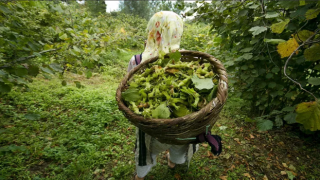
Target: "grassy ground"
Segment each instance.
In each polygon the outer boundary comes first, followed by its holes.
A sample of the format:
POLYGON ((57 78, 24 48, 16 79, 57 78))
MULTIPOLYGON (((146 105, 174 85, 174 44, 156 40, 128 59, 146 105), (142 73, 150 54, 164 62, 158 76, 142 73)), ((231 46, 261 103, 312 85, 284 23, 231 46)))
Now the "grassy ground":
MULTIPOLYGON (((130 179, 134 172, 135 166, 133 150, 135 141, 134 132, 135 128, 128 122, 117 108, 115 97, 115 91, 121 78, 125 74, 128 58, 140 51, 134 51, 121 54, 122 59, 126 60, 116 65, 105 67, 103 72, 87 79, 83 76, 66 73, 68 85, 62 86, 59 79, 55 78, 49 81, 39 76, 30 86, 30 91, 21 93, 18 89, 0 98, 0 179, 130 179), (76 88, 73 81, 80 80, 85 87, 81 89, 76 88)), ((167 168, 164 154, 158 155, 158 164, 148 175, 149 179, 266 179, 317 179, 320 175, 320 151, 319 140, 312 137, 304 136, 291 130, 292 126, 267 132, 258 132, 253 124, 242 121, 241 107, 246 105, 242 100, 231 96, 221 115, 221 118, 212 131, 222 137, 224 146, 223 153, 218 157, 211 155, 209 146, 202 144, 200 150, 194 157, 188 170, 186 165, 179 165, 174 172, 167 168)))

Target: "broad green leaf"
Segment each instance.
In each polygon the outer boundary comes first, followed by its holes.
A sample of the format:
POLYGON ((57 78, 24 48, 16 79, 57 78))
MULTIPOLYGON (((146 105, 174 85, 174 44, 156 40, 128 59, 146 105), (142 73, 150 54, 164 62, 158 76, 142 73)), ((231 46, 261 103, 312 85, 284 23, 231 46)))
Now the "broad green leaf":
POLYGON ((214 87, 214 83, 212 82, 212 78, 208 78, 202 79, 198 78, 198 76, 197 75, 193 75, 193 77, 191 79, 196 88, 199 90, 208 89, 206 90, 211 89, 214 87))
POLYGON ((54 72, 50 69, 46 67, 42 67, 41 65, 40 69, 44 72, 50 74, 54 74, 54 72))
POLYGON ((320 64, 319 64, 315 66, 314 69, 320 71, 320 64))
POLYGON ((274 69, 273 67, 271 71, 274 73, 276 73, 280 71, 280 68, 278 67, 274 67, 274 69))
POLYGON ((259 26, 254 26, 256 27, 252 27, 252 28, 248 30, 251 32, 252 32, 253 36, 257 35, 267 30, 267 27, 259 26))
POLYGON ((286 172, 288 176, 289 180, 293 180, 295 177, 295 175, 290 171, 286 171, 286 172))
POLYGON ((81 52, 81 48, 80 50, 77 46, 73 46, 73 48, 75 51, 80 53, 81 52))
POLYGON ((67 84, 66 80, 64 80, 61 82, 62 86, 66 86, 67 84))
POLYGON ((314 32, 307 30, 301 30, 303 31, 299 31, 296 35, 295 33, 294 37, 296 40, 296 41, 301 43, 305 41, 311 36, 315 33, 314 32))
POLYGON ((248 47, 243 49, 239 52, 249 52, 254 49, 252 47, 248 47))
POLYGON ((267 79, 269 79, 273 77, 273 74, 272 73, 268 73, 266 76, 267 79))
POLYGON ((314 78, 312 77, 308 79, 308 83, 314 85, 320 85, 320 78, 318 77, 319 78, 314 78))
POLYGON ((27 113, 29 114, 25 114, 25 118, 29 120, 38 120, 42 117, 38 114, 34 113, 27 113))
POLYGON ((45 74, 41 74, 45 77, 44 78, 51 80, 52 79, 50 75, 45 74))
POLYGON ((42 55, 41 54, 37 52, 33 52, 34 55, 38 57, 42 57, 42 55))
POLYGON ((272 24, 271 27, 272 32, 280 34, 281 33, 282 33, 285 28, 290 21, 290 19, 287 19, 283 21, 278 23, 272 24))
POLYGON ((28 73, 31 77, 32 76, 36 77, 39 73, 39 67, 34 65, 30 65, 28 68, 28 73))
POLYGON ((320 12, 320 11, 319 7, 318 9, 310 9, 306 12, 305 16, 307 20, 310 20, 316 18, 320 12))
POLYGON ((279 16, 279 13, 273 11, 271 12, 267 12, 265 17, 268 19, 269 18, 274 18, 279 16))
POLYGON ((162 103, 162 104, 157 107, 157 108, 152 111, 152 117, 158 119, 165 119, 169 118, 171 113, 170 112, 169 108, 167 107, 166 107, 165 103, 162 103))
POLYGON ((3 82, 0 82, 0 92, 3 93, 10 92, 11 90, 11 86, 8 85, 3 82))
POLYGON ((87 70, 86 73, 86 77, 88 78, 92 77, 92 72, 89 70, 87 70))
POLYGON ((264 42, 272 44, 278 44, 282 42, 285 42, 285 40, 281 39, 264 39, 264 42))
POLYGON ((181 57, 181 53, 178 51, 174 52, 169 54, 169 55, 171 61, 173 59, 175 63, 179 62, 181 57))
POLYGON ((244 53, 246 54, 242 55, 243 58, 248 60, 252 58, 253 57, 252 53, 244 53))
POLYGON ((292 112, 284 116, 284 120, 289 124, 297 123, 296 122, 296 116, 297 114, 292 112))
POLYGON ((263 131, 271 130, 273 126, 273 122, 269 120, 258 120, 257 122, 257 126, 258 130, 263 131))
POLYGON ((320 130, 320 105, 318 102, 312 101, 314 102, 304 102, 297 105, 296 110, 297 115, 296 120, 298 123, 303 124, 304 128, 309 130, 314 131, 320 130))
POLYGON ((16 68, 15 70, 15 74, 18 76, 24 76, 28 74, 28 70, 26 68, 20 67, 22 68, 16 68))
POLYGON ((51 68, 56 71, 62 73, 63 72, 63 68, 58 64, 57 63, 53 63, 49 65, 50 67, 51 68))
POLYGON ((5 13, 7 14, 12 12, 7 8, 8 7, 3 6, 0 5, 0 10, 5 13))
POLYGON ((320 45, 318 44, 313 44, 312 46, 304 51, 304 55, 306 60, 309 61, 316 61, 320 59, 320 45))
POLYGON ((247 8, 253 9, 257 9, 255 8, 259 7, 259 5, 252 5, 247 8))
POLYGON ((188 110, 186 106, 181 104, 180 106, 179 104, 179 109, 175 110, 177 109, 173 108, 173 114, 177 117, 182 117, 186 115, 190 114, 190 111, 188 110))
POLYGON ((247 15, 248 11, 247 9, 243 9, 239 11, 238 15, 241 17, 247 15))
POLYGON ((126 90, 127 91, 122 92, 122 98, 126 101, 128 102, 133 101, 133 102, 137 101, 141 99, 141 97, 139 93, 139 90, 136 88, 130 88, 126 90))
POLYGON ((68 38, 67 34, 64 33, 63 35, 59 36, 60 39, 65 40, 68 38))
MULTIPOLYGON (((299 45, 295 39, 293 38, 292 38, 287 41, 288 42, 283 42, 278 44, 277 49, 278 52, 281 56, 281 58, 288 57, 299 47, 299 45)), ((295 52, 298 53, 298 52, 299 51, 295 52)))
POLYGON ((286 107, 282 109, 282 111, 293 112, 295 109, 295 107, 286 107))

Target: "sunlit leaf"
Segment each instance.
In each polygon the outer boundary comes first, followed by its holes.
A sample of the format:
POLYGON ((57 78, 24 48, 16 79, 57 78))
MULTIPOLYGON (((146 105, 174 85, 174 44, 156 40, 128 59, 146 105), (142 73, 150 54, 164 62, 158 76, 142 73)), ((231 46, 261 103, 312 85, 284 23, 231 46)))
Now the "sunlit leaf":
POLYGON ((299 47, 299 45, 295 39, 293 38, 292 38, 287 41, 288 42, 283 42, 278 44, 277 49, 278 52, 281 56, 281 58, 288 57, 299 47))
POLYGON ((320 130, 320 104, 314 101, 315 102, 304 102, 297 105, 296 110, 297 115, 296 120, 298 123, 303 124, 304 128, 313 131, 320 130))
POLYGON ((304 56, 307 61, 316 61, 320 59, 320 45, 318 44, 313 44, 313 45, 304 51, 304 56))
POLYGON ((67 34, 62 34, 64 35, 59 36, 60 39, 65 40, 68 38, 67 34))
POLYGON ((257 35, 267 30, 267 27, 259 26, 254 26, 256 27, 252 27, 252 28, 248 30, 251 32, 252 32, 253 36, 257 35))
POLYGON ((290 19, 287 19, 283 21, 278 23, 272 24, 271 27, 272 32, 280 34, 281 33, 282 33, 285 28, 290 21, 290 19))
POLYGON ((172 60, 173 59, 176 64, 179 60, 180 62, 181 55, 182 54, 178 51, 174 52, 169 54, 170 60, 172 60))
POLYGON ((212 89, 214 85, 212 81, 212 78, 208 78, 202 79, 198 78, 198 76, 194 75, 191 80, 192 80, 193 83, 198 90, 208 89, 212 89))
POLYGON ((281 39, 264 39, 264 43, 265 42, 272 44, 278 44, 282 42, 285 42, 285 40, 281 39))
POLYGON ((167 107, 166 107, 165 103, 162 103, 162 104, 157 107, 157 108, 152 111, 152 117, 154 118, 165 119, 169 118, 171 113, 170 112, 169 108, 167 107))
POLYGON ((307 20, 310 20, 316 18, 320 12, 320 9, 310 9, 306 12, 305 16, 307 20))
POLYGON ((279 16, 279 13, 278 13, 274 11, 270 12, 267 12, 265 17, 268 19, 269 18, 274 18, 279 16))
POLYGON ((190 111, 188 110, 186 106, 181 104, 180 106, 179 104, 179 109, 177 109, 173 108, 173 114, 177 117, 182 117, 188 114, 190 114, 190 111))
POLYGON ((58 64, 57 63, 53 63, 49 65, 50 67, 51 68, 56 71, 59 72, 63 72, 63 68, 58 64))

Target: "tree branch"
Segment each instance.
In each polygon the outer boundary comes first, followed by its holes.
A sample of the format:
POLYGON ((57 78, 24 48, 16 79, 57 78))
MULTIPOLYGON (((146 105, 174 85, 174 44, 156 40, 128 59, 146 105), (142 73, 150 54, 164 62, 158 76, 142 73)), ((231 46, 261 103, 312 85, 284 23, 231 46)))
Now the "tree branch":
MULTIPOLYGON (((18 58, 20 59, 15 60, 8 64, 0 67, 0 69, 5 69, 3 68, 11 67, 13 64, 23 61, 33 58, 37 57, 36 55, 33 55, 25 57, 18 58)), ((39 54, 43 54, 49 52, 56 51, 60 49, 62 48, 60 48, 58 49, 51 49, 39 52, 39 54)))
POLYGON ((300 83, 294 80, 287 75, 286 72, 288 62, 290 61, 296 51, 297 51, 313 38, 320 30, 320 29, 317 29, 313 35, 311 36, 305 41, 297 48, 294 50, 286 61, 285 65, 284 66, 284 75, 290 80, 296 84, 299 85, 300 89, 308 93, 314 97, 315 101, 317 101, 318 100, 314 94, 308 91, 302 87, 300 83))

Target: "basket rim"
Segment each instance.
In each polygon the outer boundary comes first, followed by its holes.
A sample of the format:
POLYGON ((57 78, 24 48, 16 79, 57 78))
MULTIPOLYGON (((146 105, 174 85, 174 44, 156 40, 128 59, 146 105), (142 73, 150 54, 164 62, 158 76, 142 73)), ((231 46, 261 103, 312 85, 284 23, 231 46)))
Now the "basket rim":
MULTIPOLYGON (((149 63, 153 62, 157 60, 158 60, 159 56, 157 56, 144 61, 143 61, 129 72, 126 75, 122 80, 117 89, 116 94, 116 99, 118 103, 118 106, 121 111, 124 111, 133 113, 136 117, 137 118, 139 118, 138 122, 135 119, 135 122, 139 123, 146 123, 155 122, 160 123, 175 122, 179 122, 182 120, 190 119, 190 117, 194 117, 199 115, 199 113, 205 113, 209 108, 211 112, 215 107, 219 107, 216 105, 219 104, 223 105, 228 97, 226 96, 222 99, 217 96, 213 99, 205 106, 200 109, 201 110, 196 111, 184 116, 175 118, 166 119, 146 118, 143 116, 135 113, 125 105, 121 97, 122 90, 132 76, 143 67, 149 63)), ((202 56, 206 58, 204 59, 213 59, 216 63, 221 65, 220 69, 223 71, 216 71, 216 72, 219 76, 218 90, 217 93, 224 93, 221 91, 227 91, 227 87, 228 82, 227 75, 226 71, 223 65, 220 61, 210 54, 197 51, 187 50, 180 50, 178 51, 182 54, 188 54, 188 53, 201 55, 202 56), (224 84, 226 87, 220 87, 224 84), (222 80, 221 76, 225 76, 222 80)), ((133 122, 133 118, 128 120, 132 122, 136 125, 137 124, 133 122)), ((165 56, 169 54, 168 52, 165 56)))

